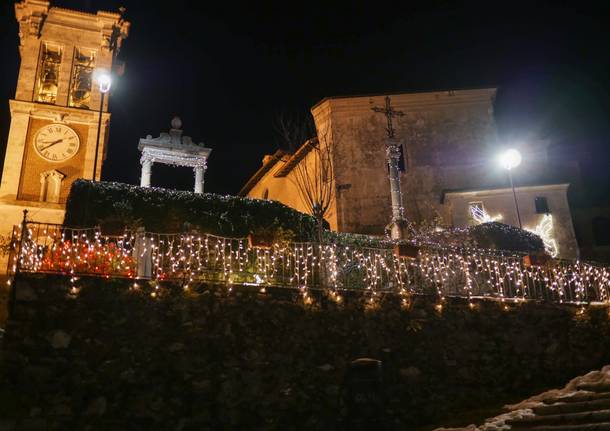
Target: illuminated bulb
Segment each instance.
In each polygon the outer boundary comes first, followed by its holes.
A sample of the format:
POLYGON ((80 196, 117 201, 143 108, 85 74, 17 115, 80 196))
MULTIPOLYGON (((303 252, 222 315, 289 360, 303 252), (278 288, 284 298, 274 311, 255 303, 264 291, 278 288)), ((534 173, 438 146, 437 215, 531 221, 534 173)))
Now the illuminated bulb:
POLYGON ((157 296, 157 293, 155 292, 151 292, 151 297, 153 297, 153 298, 157 296))
POLYGON ((443 305, 439 303, 435 305, 435 308, 437 312, 442 312, 443 308, 443 305))
POLYGON ((504 311, 509 311, 510 307, 509 309, 509 306, 505 304, 502 308, 503 308, 504 311))
POLYGON ((475 309, 476 307, 476 305, 474 303, 470 302, 469 303, 469 308, 471 309, 475 309))
POLYGON ((267 288, 263 287, 261 288, 260 288, 259 292, 262 293, 266 293, 266 289, 267 288))
POLYGON ((499 161, 502 167, 508 170, 510 170, 519 166, 522 160, 522 157, 519 151, 515 149, 508 149, 499 156, 499 161))

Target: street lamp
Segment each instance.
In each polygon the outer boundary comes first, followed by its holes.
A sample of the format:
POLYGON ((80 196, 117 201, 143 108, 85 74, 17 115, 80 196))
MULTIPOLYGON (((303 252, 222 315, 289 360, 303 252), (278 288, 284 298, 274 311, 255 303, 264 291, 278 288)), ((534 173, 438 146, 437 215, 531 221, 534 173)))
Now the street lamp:
POLYGON ((107 70, 101 69, 97 69, 94 74, 94 79, 97 81, 101 95, 98 126, 94 160, 93 173, 93 181, 96 181, 97 166, 98 152, 99 148, 102 117, 105 96, 109 91, 111 87, 112 82, 112 78, 110 74, 107 70))
POLYGON ((522 230, 522 225, 516 194, 512 176, 512 170, 520 165, 522 159, 521 155, 519 151, 515 149, 508 149, 502 153, 499 157, 499 161, 502 167, 508 171, 509 179, 512 190, 519 226, 522 230))

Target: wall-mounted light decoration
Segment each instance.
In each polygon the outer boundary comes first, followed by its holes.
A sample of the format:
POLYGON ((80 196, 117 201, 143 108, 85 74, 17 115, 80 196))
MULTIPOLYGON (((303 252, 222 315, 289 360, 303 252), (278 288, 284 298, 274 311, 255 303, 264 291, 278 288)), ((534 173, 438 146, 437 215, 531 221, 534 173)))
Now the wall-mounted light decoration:
POLYGON ((535 228, 525 228, 525 230, 529 231, 537 235, 542 239, 545 249, 552 257, 556 257, 559 252, 559 248, 556 240, 554 236, 554 231, 553 218, 551 214, 545 214, 535 228))

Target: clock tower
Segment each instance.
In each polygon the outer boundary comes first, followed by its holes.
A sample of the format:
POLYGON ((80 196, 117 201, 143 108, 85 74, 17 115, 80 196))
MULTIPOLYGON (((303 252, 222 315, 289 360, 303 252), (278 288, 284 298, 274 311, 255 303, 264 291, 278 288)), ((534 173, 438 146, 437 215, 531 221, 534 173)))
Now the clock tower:
MULTIPOLYGON (((21 0, 14 5, 19 28, 20 69, 14 99, 9 100, 11 120, 0 188, 0 235, 10 239, 12 226, 19 223, 24 209, 28 209, 31 220, 52 223, 62 223, 67 196, 73 181, 79 178, 99 179, 105 154, 110 116, 107 97, 101 107, 101 95, 94 71, 100 69, 116 73, 121 69, 116 57, 123 41, 127 37, 129 26, 120 13, 106 12, 88 13, 51 6, 48 0, 21 0), (100 115, 101 123, 99 146, 96 145, 100 115)), ((0 258, 0 273, 5 271, 6 256, 0 258)))

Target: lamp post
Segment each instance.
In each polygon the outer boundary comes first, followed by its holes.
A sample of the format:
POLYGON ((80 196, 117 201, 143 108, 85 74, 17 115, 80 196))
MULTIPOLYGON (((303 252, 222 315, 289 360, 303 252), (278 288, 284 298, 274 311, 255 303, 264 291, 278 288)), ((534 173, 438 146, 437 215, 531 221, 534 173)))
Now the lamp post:
POLYGON ((508 172, 509 179, 512 191, 517 215, 519 226, 522 230, 522 224, 517 200, 516 193, 513 181, 512 170, 521 164, 522 159, 521 155, 519 151, 515 149, 509 149, 500 154, 499 160, 501 164, 508 172))
POLYGON ((111 75, 108 71, 101 69, 97 69, 94 76, 98 83, 101 96, 97 134, 96 145, 95 150, 93 170, 93 176, 92 180, 96 182, 97 164, 100 139, 101 127, 103 110, 104 104, 104 100, 106 93, 108 93, 111 87, 112 81, 111 75))

